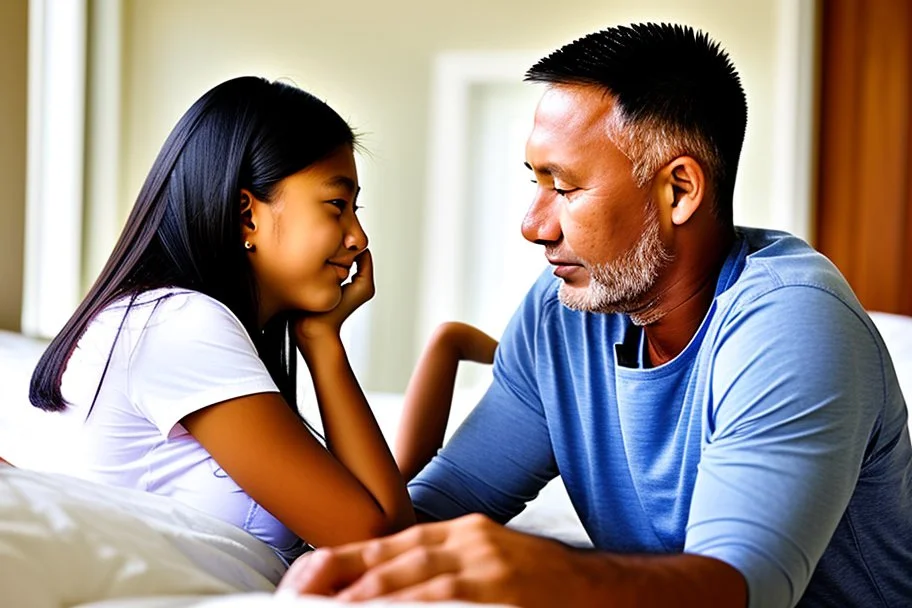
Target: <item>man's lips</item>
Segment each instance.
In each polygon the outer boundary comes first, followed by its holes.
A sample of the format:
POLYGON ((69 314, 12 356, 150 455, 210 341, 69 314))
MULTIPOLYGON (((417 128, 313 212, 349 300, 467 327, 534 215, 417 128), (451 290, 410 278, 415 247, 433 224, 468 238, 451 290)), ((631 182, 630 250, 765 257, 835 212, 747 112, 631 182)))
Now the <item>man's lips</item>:
POLYGON ((567 260, 548 257, 548 262, 554 267, 553 274, 563 279, 567 279, 579 270, 583 268, 581 264, 567 260))
POLYGON ((578 262, 563 259, 559 258, 546 256, 547 259, 550 264, 556 266, 581 266, 578 262))

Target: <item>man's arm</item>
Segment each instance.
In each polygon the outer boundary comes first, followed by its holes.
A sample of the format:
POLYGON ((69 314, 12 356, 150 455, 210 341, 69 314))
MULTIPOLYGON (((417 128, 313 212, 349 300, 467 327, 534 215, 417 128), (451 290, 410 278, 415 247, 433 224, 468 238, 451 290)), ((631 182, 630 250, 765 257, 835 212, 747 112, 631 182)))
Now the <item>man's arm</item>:
POLYGON ((510 530, 482 516, 474 515, 451 521, 417 526, 391 537, 329 549, 321 549, 295 563, 278 586, 282 592, 333 595, 342 600, 364 600, 378 598, 415 601, 463 600, 475 602, 509 604, 522 607, 581 606, 651 607, 692 606, 744 607, 747 602, 746 582, 739 572, 725 563, 712 558, 686 554, 669 556, 624 556, 572 548, 554 541, 510 530))
POLYGON ((776 289, 742 307, 736 315, 724 321, 711 378, 712 397, 704 427, 709 436, 702 454, 691 503, 684 550, 726 561, 742 572, 748 582, 751 606, 794 606, 801 598, 848 505, 860 473, 868 441, 883 405, 884 388, 882 359, 870 330, 854 310, 828 292, 814 287, 790 286, 776 289))

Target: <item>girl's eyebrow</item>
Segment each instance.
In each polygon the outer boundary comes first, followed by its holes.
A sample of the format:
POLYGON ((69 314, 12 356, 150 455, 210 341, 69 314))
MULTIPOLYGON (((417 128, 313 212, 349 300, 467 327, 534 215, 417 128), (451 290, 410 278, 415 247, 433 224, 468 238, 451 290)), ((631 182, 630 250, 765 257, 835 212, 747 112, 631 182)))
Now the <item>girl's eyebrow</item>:
POLYGON ((360 187, 356 187, 354 180, 347 176, 342 175, 338 175, 328 179, 324 183, 325 186, 337 187, 341 186, 349 191, 349 193, 356 193, 356 191, 360 192, 360 187))

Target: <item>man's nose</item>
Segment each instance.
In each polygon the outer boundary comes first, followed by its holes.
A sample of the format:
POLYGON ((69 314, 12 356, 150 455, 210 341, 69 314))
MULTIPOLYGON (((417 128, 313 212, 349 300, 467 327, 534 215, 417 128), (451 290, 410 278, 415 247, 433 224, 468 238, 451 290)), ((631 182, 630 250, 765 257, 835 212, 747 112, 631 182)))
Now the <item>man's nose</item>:
POLYGON ((533 243, 543 245, 560 240, 561 232, 559 221, 559 212, 554 192, 538 187, 535 197, 522 222, 522 233, 525 239, 533 243))

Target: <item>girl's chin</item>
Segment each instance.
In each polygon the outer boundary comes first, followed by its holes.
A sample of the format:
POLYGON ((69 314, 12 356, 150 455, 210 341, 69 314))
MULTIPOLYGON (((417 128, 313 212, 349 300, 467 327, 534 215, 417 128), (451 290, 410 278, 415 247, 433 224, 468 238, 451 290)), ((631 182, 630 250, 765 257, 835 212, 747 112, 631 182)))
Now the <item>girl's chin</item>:
POLYGON ((309 312, 316 313, 321 313, 328 312, 336 308, 341 301, 342 298, 340 286, 334 290, 328 289, 323 293, 321 293, 319 298, 315 297, 311 297, 303 309, 309 312))

